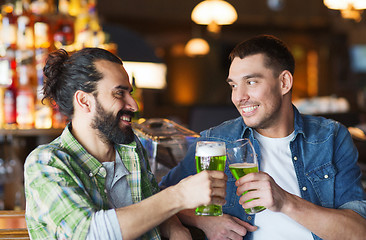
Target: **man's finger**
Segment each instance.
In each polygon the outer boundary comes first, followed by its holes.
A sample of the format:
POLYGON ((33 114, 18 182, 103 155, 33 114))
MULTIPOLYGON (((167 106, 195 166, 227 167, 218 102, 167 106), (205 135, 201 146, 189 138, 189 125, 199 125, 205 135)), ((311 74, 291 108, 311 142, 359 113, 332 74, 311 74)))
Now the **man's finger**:
POLYGON ((247 231, 253 232, 257 230, 259 228, 256 226, 254 226, 247 222, 240 220, 239 218, 233 217, 234 220, 239 224, 247 229, 247 231))
POLYGON ((227 178, 226 174, 222 171, 208 170, 204 171, 207 172, 211 178, 220 179, 222 179, 227 180, 227 178))
POLYGON ((226 202, 225 198, 214 196, 213 198, 212 196, 211 203, 211 204, 218 205, 225 205, 226 203, 226 202))

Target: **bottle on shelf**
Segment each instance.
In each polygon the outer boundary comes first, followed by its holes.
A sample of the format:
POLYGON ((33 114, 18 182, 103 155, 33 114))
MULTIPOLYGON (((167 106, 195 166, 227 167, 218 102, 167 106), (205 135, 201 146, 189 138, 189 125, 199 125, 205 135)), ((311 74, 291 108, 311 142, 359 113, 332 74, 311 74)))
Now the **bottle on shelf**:
POLYGON ((75 49, 71 49, 70 48, 74 42, 75 31, 74 28, 74 18, 69 15, 69 2, 66 0, 59 0, 59 4, 57 9, 58 11, 58 17, 55 25, 55 29, 53 35, 54 44, 57 49, 62 48, 63 48, 68 51, 72 51, 75 49))
POLYGON ((15 5, 13 1, 8 0, 1 8, 2 21, 2 25, 1 34, 2 44, 0 53, 2 57, 1 62, 1 70, 3 70, 1 76, 1 83, 0 83, 3 88, 3 100, 2 98, 3 106, 2 112, 3 116, 3 127, 8 129, 12 129, 16 127, 15 99, 16 89, 16 66, 15 55, 17 36, 17 17, 14 12, 15 5))
POLYGON ((84 0, 69 0, 69 9, 68 7, 69 14, 70 16, 74 16, 74 17, 80 14, 80 12, 82 8, 82 3, 86 1, 84 0))
POLYGON ((37 87, 37 96, 35 108, 35 128, 40 129, 48 129, 52 127, 52 108, 51 108, 49 103, 46 99, 42 101, 43 97, 42 89, 43 87, 40 83, 37 87))
MULTIPOLYGON (((43 69, 46 59, 48 55, 49 51, 48 45, 39 42, 35 49, 35 67, 37 83, 36 92, 35 115, 35 122, 34 126, 38 129, 45 129, 52 128, 52 109, 49 102, 46 100, 42 101, 43 97, 43 92, 42 94, 44 76, 43 73, 43 69)), ((44 36, 48 36, 48 33, 43 33, 44 36)))
POLYGON ((7 49, 5 60, 8 66, 7 71, 8 82, 5 84, 4 95, 3 104, 4 102, 4 122, 3 127, 7 129, 15 129, 16 127, 16 97, 17 83, 16 62, 15 57, 15 53, 11 48, 7 49))
POLYGON ((5 89, 2 87, 0 87, 0 128, 3 128, 4 124, 4 95, 5 89))
POLYGON ((31 3, 31 10, 34 17, 34 32, 35 42, 34 44, 36 49, 39 48, 44 48, 48 49, 52 46, 51 39, 51 30, 50 23, 49 19, 45 16, 49 8, 48 3, 43 0, 36 0, 31 3))
POLYGON ((16 112, 15 89, 11 87, 9 88, 7 88, 4 93, 4 128, 7 129, 15 129, 16 127, 16 112))
POLYGON ((93 47, 97 47, 102 45, 105 43, 106 39, 105 33, 103 31, 98 18, 96 6, 96 1, 92 0, 90 0, 88 6, 88 13, 90 17, 90 24, 89 22, 91 33, 92 31, 92 37, 90 42, 90 46, 93 47))
POLYGON ((30 9, 30 5, 28 1, 29 0, 17 0, 16 2, 15 13, 17 16, 17 47, 18 51, 19 49, 23 50, 28 49, 33 51, 34 47, 34 26, 33 17, 31 14, 30 9))
POLYGON ((3 5, 2 6, 2 36, 3 42, 5 49, 11 49, 15 50, 16 49, 17 29, 17 17, 14 12, 14 11, 15 6, 14 1, 9 1, 9 0, 3 5))
POLYGON ((34 106, 35 98, 32 86, 30 84, 29 66, 25 64, 23 64, 18 67, 19 69, 19 87, 17 92, 16 101, 16 114, 17 112, 16 119, 17 125, 19 129, 29 129, 34 127, 34 116, 35 108, 34 106))
POLYGON ((75 32, 75 45, 76 49, 80 49, 88 46, 88 41, 90 41, 92 34, 90 30, 90 17, 88 13, 88 8, 84 4, 80 6, 79 13, 75 18, 74 26, 75 32))
POLYGON ((0 49, 0 73, 1 71, 0 78, 0 128, 3 128, 5 124, 5 101, 4 103, 5 97, 5 92, 7 89, 7 87, 11 85, 12 81, 10 65, 9 59, 6 56, 6 52, 4 48, 3 49, 4 46, 1 42, 0 49))

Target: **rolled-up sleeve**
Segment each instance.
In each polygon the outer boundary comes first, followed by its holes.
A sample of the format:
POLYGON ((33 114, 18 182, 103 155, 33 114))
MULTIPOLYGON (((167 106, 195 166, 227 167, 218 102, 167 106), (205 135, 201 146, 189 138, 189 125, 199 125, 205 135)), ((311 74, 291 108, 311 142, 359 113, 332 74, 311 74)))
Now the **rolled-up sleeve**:
POLYGON ((366 219, 366 200, 362 200, 360 201, 354 201, 348 202, 339 207, 339 209, 349 209, 354 211, 361 215, 362 217, 366 219))
POLYGON ((121 240, 122 236, 117 217, 115 209, 112 209, 108 210, 104 210, 98 211, 94 214, 93 215, 91 223, 87 237, 88 240, 104 239, 115 240, 121 240))

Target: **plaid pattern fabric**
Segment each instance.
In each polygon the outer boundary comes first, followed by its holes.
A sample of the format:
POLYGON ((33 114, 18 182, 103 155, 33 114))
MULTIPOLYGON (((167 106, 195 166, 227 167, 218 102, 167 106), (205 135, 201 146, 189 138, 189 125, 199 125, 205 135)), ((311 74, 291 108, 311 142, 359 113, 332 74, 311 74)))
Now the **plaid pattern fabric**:
MULTIPOLYGON (((150 172, 150 167, 147 163, 146 166, 143 161, 139 164, 139 159, 147 159, 146 154, 142 157, 139 156, 139 153, 146 151, 139 151, 139 148, 142 148, 141 144, 138 149, 135 141, 129 145, 125 145, 125 149, 118 148, 118 152, 125 166, 131 174, 127 175, 127 180, 130 186, 133 203, 137 203, 144 199, 149 197, 159 191, 158 185, 153 175, 148 176, 150 172)), ((160 234, 158 228, 154 228, 142 236, 141 235, 141 239, 160 239, 160 234)))
MULTIPOLYGON (((86 151, 72 135, 68 125, 64 130, 62 135, 49 144, 39 146, 27 157, 24 168, 24 178, 26 201, 26 218, 29 235, 33 239, 86 239, 93 213, 100 210, 106 210, 110 208, 105 188, 106 171, 101 163, 86 151)), ((154 177, 147 172, 150 168, 145 154, 139 142, 128 145, 116 145, 117 150, 127 168, 131 173, 128 180, 131 187, 131 191, 134 203, 150 196, 158 191, 158 187, 154 177)), ((160 239, 158 228, 154 228, 143 236, 142 239, 160 239)))

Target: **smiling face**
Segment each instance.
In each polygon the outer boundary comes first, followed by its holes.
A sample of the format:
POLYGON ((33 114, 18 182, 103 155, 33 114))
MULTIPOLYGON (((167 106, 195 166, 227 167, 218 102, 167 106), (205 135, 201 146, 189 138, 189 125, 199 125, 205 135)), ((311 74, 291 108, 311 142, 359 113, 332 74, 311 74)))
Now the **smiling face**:
POLYGON ((103 74, 103 78, 97 83, 97 92, 95 98, 95 114, 91 124, 92 128, 99 130, 99 135, 103 141, 110 143, 128 144, 133 141, 133 132, 131 126, 131 118, 133 117, 133 113, 137 111, 138 107, 135 101, 131 95, 132 87, 125 69, 119 64, 103 60, 95 62, 97 70, 103 74))
POLYGON ((283 121, 286 117, 284 113, 289 111, 287 107, 292 105, 287 103, 291 97, 285 97, 286 104, 284 104, 284 95, 290 91, 290 87, 285 85, 289 83, 283 80, 291 74, 287 71, 284 71, 277 76, 275 76, 273 70, 265 66, 265 54, 255 54, 243 58, 235 57, 232 62, 229 71, 229 75, 227 81, 232 89, 232 101, 243 118, 246 125, 255 129, 259 132, 273 131, 274 130, 288 121, 283 121))

